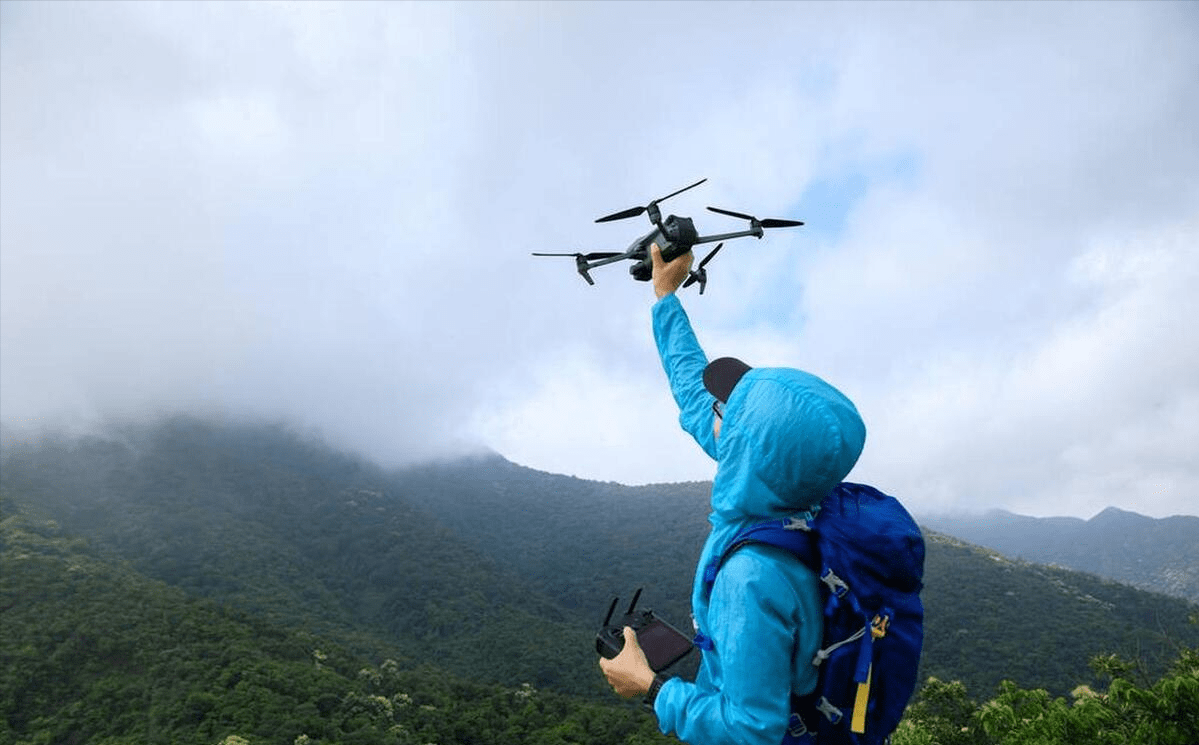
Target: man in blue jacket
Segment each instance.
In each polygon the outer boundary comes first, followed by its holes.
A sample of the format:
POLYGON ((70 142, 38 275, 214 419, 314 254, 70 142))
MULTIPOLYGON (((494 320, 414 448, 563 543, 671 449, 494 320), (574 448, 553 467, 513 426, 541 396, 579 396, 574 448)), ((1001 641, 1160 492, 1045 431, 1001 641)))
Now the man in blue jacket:
POLYGON ((619 656, 599 663, 617 693, 626 697, 642 695, 655 712, 661 731, 692 745, 780 745, 788 728, 792 697, 811 693, 817 682, 817 669, 812 663, 822 637, 822 610, 817 576, 791 555, 779 549, 752 544, 732 554, 721 569, 709 594, 704 590, 704 570, 741 528, 763 520, 788 516, 811 518, 824 496, 848 475, 862 450, 866 430, 852 402, 829 384, 807 372, 786 368, 753 368, 729 357, 709 363, 675 292, 689 274, 694 255, 689 252, 666 264, 653 245, 653 286, 658 299, 652 310, 654 338, 680 414, 680 424, 718 464, 711 495, 711 531, 701 554, 692 594, 692 610, 703 655, 696 681, 654 676, 631 629, 625 628, 625 646, 619 656))

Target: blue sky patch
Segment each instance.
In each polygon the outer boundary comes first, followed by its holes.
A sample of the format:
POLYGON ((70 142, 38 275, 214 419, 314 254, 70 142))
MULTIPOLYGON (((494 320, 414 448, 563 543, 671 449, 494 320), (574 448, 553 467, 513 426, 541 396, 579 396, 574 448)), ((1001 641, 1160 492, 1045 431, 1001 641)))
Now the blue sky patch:
POLYGON ((865 197, 873 185, 896 185, 906 189, 914 188, 920 180, 921 159, 916 152, 907 151, 864 162, 848 162, 832 172, 819 176, 808 184, 793 212, 805 221, 807 233, 821 242, 836 242, 846 230, 851 212, 865 197))
MULTIPOLYGON (((904 151, 869 160, 842 161, 808 184, 795 205, 784 213, 776 216, 802 220, 805 224, 800 234, 788 240, 797 252, 786 262, 787 270, 772 278, 769 284, 755 295, 756 302, 748 303, 732 322, 737 327, 746 328, 764 324, 774 328, 790 327, 797 333, 802 326, 802 300, 804 288, 800 267, 807 257, 802 253, 823 246, 835 246, 845 234, 852 213, 867 196, 871 188, 886 186, 913 189, 918 185, 921 174, 921 158, 915 151, 904 151)), ((781 239, 781 235, 774 231, 767 239, 781 239)))

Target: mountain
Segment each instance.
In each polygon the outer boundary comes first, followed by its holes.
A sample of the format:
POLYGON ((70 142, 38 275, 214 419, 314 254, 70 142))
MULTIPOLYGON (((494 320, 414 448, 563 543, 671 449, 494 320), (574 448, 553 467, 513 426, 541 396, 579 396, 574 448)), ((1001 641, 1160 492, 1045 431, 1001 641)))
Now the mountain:
MULTIPOLYGON (((661 484, 637 487, 586 481, 534 471, 493 457, 407 469, 402 478, 427 497, 425 508, 476 549, 508 565, 546 594, 597 622, 611 594, 627 595, 643 584, 647 601, 669 619, 687 619, 690 587, 700 546, 707 530, 709 483, 661 484)), ((1004 678, 1064 694, 1091 676, 1087 666, 1091 657, 1108 651, 1142 659, 1155 671, 1174 654, 1174 641, 1199 638, 1199 629, 1186 623, 1193 606, 1088 574, 1015 560, 924 527, 927 547, 925 583, 926 639, 921 675, 964 680, 971 690, 989 694, 1004 678)))
POLYGON ((979 515, 923 516, 921 524, 973 543, 991 548, 1007 556, 1038 563, 1057 565, 1105 577, 1150 591, 1183 598, 1199 604, 1199 516, 1178 516, 1156 519, 1110 507, 1088 520, 1067 517, 1035 518, 998 510, 979 515))
POLYGON ((372 664, 329 639, 276 624, 224 604, 198 598, 138 572, 125 563, 97 556, 87 542, 64 531, 59 525, 5 500, 0 510, 0 743, 19 745, 109 743, 148 745, 276 744, 403 745, 468 742, 514 745, 546 743, 666 745, 649 717, 631 717, 628 708, 612 699, 594 703, 525 685, 504 688, 463 681, 434 668, 391 659, 372 664))
POLYGON ((227 602, 271 621, 338 639, 359 653, 435 661, 455 671, 483 679, 522 682, 576 692, 601 692, 599 680, 581 681, 574 670, 594 666, 594 653, 588 650, 591 634, 527 588, 517 574, 467 546, 422 509, 420 495, 397 486, 382 470, 276 428, 226 428, 191 419, 174 419, 148 429, 125 429, 112 438, 88 438, 7 453, 0 476, 6 499, 36 507, 110 557, 128 561, 137 571, 198 596, 227 602), (512 634, 514 628, 538 628, 538 637, 512 634))
MULTIPOLYGON (((84 541, 98 560, 124 562, 141 575, 196 597, 230 605, 264 622, 330 640, 378 664, 383 658, 436 666, 468 680, 544 688, 610 699, 595 666, 592 638, 610 598, 644 586, 643 603, 685 628, 691 579, 707 524, 707 483, 632 487, 537 472, 489 455, 388 472, 277 427, 231 426, 180 418, 97 437, 10 448, 0 464, 0 490, 4 503, 41 513, 84 541)), ((1086 665, 1093 655, 1110 652, 1142 660, 1149 671, 1160 670, 1175 654, 1174 644, 1199 642, 1199 630, 1185 622, 1194 606, 1084 574, 1018 562, 930 531, 926 572, 927 637, 921 675, 960 680, 983 696, 1005 679, 1062 693, 1093 678, 1086 665)))

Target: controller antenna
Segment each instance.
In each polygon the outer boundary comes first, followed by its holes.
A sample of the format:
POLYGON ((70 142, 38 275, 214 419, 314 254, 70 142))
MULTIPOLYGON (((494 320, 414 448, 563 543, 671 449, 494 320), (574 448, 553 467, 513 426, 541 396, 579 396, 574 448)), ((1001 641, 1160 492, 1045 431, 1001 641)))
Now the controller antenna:
POLYGON ((643 588, 638 588, 630 604, 626 615, 632 615, 636 606, 638 600, 642 592, 643 588))
POLYGON ((607 627, 612 617, 612 615, 619 600, 619 596, 613 598, 605 618, 602 625, 603 627, 607 627))

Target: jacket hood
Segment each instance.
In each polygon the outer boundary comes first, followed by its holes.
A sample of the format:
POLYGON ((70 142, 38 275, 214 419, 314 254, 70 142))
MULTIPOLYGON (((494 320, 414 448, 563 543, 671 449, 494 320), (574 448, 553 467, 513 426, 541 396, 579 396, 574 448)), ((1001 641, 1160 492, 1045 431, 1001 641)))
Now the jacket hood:
POLYGON ((717 444, 718 468, 713 482, 712 503, 715 519, 737 522, 744 518, 769 518, 811 509, 819 504, 825 495, 848 475, 860 455, 865 441, 865 426, 852 402, 842 393, 815 375, 791 368, 753 368, 737 384, 728 400, 717 444))

